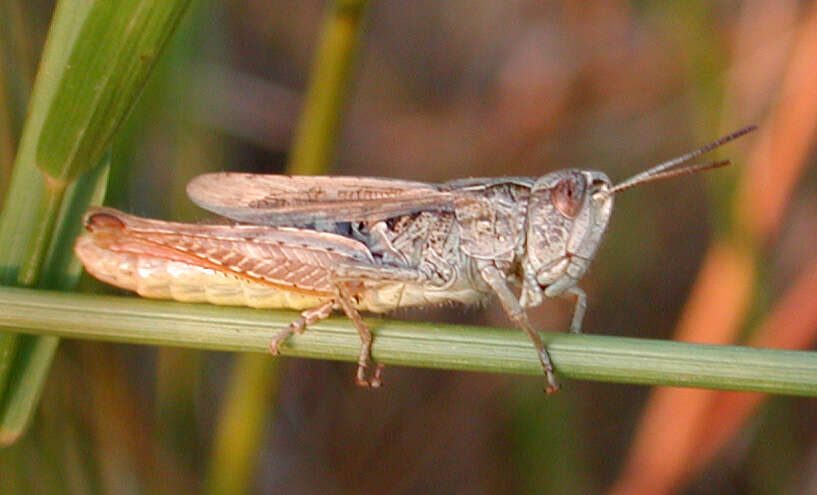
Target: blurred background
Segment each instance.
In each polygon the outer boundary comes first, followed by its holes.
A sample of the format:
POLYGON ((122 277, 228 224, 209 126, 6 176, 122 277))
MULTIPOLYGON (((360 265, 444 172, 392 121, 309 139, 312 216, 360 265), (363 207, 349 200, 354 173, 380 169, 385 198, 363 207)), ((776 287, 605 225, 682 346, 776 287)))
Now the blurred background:
MULTIPOLYGON (((706 157, 732 159, 733 167, 628 191, 619 196, 606 238, 583 284, 589 301, 585 333, 811 350, 817 337, 817 187, 814 140, 817 133, 817 3, 791 0, 625 2, 621 1, 445 0, 371 1, 330 168, 332 174, 385 176, 435 182, 471 176, 536 176, 571 167, 603 170, 615 181, 747 125, 758 124, 760 130, 706 157)), ((354 387, 352 364, 284 358, 236 368, 236 355, 64 340, 49 379, 38 416, 26 438, 0 452, 1 493, 213 493, 218 470, 239 458, 250 475, 246 493, 721 493, 817 493, 817 404, 811 399, 566 381, 560 395, 544 398, 541 378, 387 367, 385 388, 375 392, 354 387), (235 440, 235 451, 218 447, 214 437, 231 446, 225 417, 256 431, 254 443, 235 440), (231 408, 242 391, 259 399, 257 408, 231 408)), ((139 215, 201 222, 209 217, 186 199, 183 186, 198 173, 223 170, 283 173, 328 2, 249 0, 241 2, 195 0, 114 146, 108 204, 139 215)), ((0 38, 0 161, 5 185, 53 6, 52 2, 4 0, 0 38)), ((511 326, 494 303, 484 308, 445 307, 399 312, 392 318, 511 326)), ((573 306, 555 299, 530 312, 537 329, 566 330, 573 306)), ((83 290, 113 291, 87 279, 83 290)))

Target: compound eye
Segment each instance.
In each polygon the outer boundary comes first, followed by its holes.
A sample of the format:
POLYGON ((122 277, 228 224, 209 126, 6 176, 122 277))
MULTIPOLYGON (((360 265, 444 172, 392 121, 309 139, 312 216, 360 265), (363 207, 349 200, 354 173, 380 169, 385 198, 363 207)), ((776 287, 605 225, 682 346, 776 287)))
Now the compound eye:
POLYGON ((567 218, 573 218, 578 214, 583 203, 584 189, 584 182, 576 177, 570 177, 560 181, 553 187, 551 195, 553 204, 557 210, 567 218))

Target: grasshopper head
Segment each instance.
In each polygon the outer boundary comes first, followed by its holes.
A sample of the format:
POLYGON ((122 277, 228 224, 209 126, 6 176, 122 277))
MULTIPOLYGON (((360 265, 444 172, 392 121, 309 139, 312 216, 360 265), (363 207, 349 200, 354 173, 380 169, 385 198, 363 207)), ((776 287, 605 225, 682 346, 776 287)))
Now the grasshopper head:
POLYGON ((603 172, 570 169, 552 173, 540 178, 534 183, 528 203, 526 223, 526 244, 522 262, 523 287, 520 301, 523 306, 535 306, 541 302, 543 295, 551 296, 556 295, 575 285, 585 272, 594 256, 608 223, 613 204, 612 184, 603 172))
POLYGON ((526 243, 521 262, 522 268, 522 290, 520 301, 521 306, 533 306, 539 304, 544 296, 555 296, 575 286, 586 271, 598 247, 609 220, 615 194, 638 185, 728 165, 730 161, 716 161, 708 163, 680 166, 688 161, 756 129, 756 126, 748 126, 687 153, 659 164, 635 175, 613 186, 607 176, 601 172, 570 169, 552 173, 540 178, 534 183, 529 200, 526 221, 526 243))

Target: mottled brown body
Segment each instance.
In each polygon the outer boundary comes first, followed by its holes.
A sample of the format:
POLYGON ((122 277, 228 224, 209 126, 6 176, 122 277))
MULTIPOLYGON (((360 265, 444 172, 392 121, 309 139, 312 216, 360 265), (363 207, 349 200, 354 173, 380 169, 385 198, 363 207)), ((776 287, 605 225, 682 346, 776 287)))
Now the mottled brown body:
POLYGON ((540 177, 467 179, 438 184, 360 177, 308 177, 227 173, 199 176, 188 185, 188 195, 203 208, 243 223, 236 225, 193 225, 140 218, 107 208, 93 208, 85 215, 86 234, 78 239, 75 251, 92 276, 149 297, 265 308, 303 309, 301 317, 271 342, 273 355, 285 339, 340 308, 352 319, 362 339, 356 380, 360 385, 380 386, 382 366, 370 371, 372 336, 358 312, 363 310, 381 313, 402 307, 451 302, 472 303, 494 294, 510 317, 533 341, 546 374, 548 393, 558 389, 548 351, 526 317, 525 308, 540 304, 543 298, 568 294, 577 297, 570 331, 580 332, 587 297, 577 285, 594 256, 611 215, 614 193, 632 185, 727 164, 723 162, 669 169, 753 129, 747 128, 613 186, 601 171, 563 170, 540 177))

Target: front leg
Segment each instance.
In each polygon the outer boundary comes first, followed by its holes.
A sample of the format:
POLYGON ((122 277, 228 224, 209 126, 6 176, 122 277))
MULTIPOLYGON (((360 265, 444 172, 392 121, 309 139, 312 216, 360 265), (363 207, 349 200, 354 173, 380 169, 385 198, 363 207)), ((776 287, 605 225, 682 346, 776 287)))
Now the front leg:
POLYGON ((547 287, 543 294, 548 297, 555 297, 565 294, 571 294, 576 296, 576 301, 570 327, 570 332, 576 334, 581 333, 583 319, 586 311, 586 302, 587 298, 586 294, 582 289, 575 285, 577 281, 569 277, 563 277, 547 287))
POLYGON ((570 330, 571 333, 577 334, 582 332, 582 323, 586 311, 587 301, 587 296, 583 289, 575 286, 565 291, 576 296, 576 302, 574 308, 574 313, 571 321, 570 330))
POLYGON ((479 272, 483 280, 492 290, 496 294, 508 317, 527 334, 533 343, 546 376, 546 386, 545 390, 547 394, 556 393, 559 389, 559 385, 554 373, 552 362, 546 347, 538 334, 531 325, 524 309, 508 286, 504 274, 489 261, 483 261, 478 264, 479 272))

